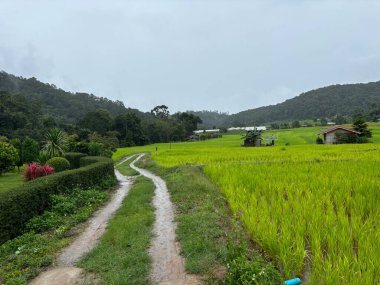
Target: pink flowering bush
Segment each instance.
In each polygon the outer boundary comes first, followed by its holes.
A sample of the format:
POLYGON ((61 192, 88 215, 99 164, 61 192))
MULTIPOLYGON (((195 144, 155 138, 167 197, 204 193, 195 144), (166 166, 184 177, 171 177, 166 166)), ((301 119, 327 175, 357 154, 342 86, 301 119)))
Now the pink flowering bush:
POLYGON ((35 179, 39 177, 46 176, 54 173, 54 168, 49 165, 41 165, 38 163, 35 162, 28 164, 25 171, 25 179, 26 181, 30 181, 35 179))

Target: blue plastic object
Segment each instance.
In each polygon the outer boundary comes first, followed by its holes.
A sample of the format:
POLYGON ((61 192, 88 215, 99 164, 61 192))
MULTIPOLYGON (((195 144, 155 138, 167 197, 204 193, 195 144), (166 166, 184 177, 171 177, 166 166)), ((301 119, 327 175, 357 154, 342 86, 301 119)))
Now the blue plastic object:
POLYGON ((297 285, 301 284, 301 279, 299 278, 295 278, 293 279, 292 279, 285 281, 285 284, 288 285, 297 285))

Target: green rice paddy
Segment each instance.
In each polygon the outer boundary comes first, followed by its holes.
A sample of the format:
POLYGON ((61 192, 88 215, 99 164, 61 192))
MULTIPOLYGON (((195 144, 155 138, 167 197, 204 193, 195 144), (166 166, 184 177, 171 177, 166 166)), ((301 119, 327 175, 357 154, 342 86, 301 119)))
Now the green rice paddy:
POLYGON ((268 254, 272 257, 284 278, 300 277, 312 284, 380 284, 380 248, 377 244, 380 236, 380 144, 380 125, 372 124, 373 143, 363 144, 331 145, 315 145, 316 133, 322 128, 304 128, 266 132, 263 137, 275 134, 278 138, 275 147, 241 148, 240 135, 225 135, 223 138, 200 142, 162 144, 140 147, 119 149, 114 155, 115 161, 130 153, 143 152, 150 152, 152 159, 162 166, 171 166, 189 164, 204 165, 204 171, 227 198, 231 208, 243 221, 252 239, 268 254))

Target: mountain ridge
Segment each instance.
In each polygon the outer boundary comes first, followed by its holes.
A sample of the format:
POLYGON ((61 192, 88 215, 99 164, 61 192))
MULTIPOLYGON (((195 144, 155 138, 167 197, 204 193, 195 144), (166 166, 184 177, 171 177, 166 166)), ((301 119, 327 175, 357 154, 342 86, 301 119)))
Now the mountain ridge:
MULTIPOLYGON (((375 105, 380 105, 380 80, 375 82, 342 84, 337 84, 323 87, 304 92, 297 96, 276 104, 246 110, 230 115, 223 114, 224 119, 217 127, 225 127, 266 124, 279 121, 304 120, 318 118, 330 118, 336 116, 351 116, 358 112, 365 112, 375 105)), ((202 112, 192 111, 198 115, 203 121, 203 127, 210 127, 215 125, 220 122, 221 118, 216 111, 212 114, 217 117, 215 120, 209 120, 210 114, 206 117, 202 116, 202 112)))
MULTIPOLYGON (((313 119, 318 118, 330 118, 338 115, 345 116, 351 116, 360 111, 364 112, 376 105, 380 105, 380 81, 364 83, 337 84, 314 89, 300 94, 295 97, 276 104, 249 109, 233 114, 214 111, 186 111, 200 117, 203 122, 199 127, 201 128, 226 127, 267 124, 272 122, 313 119)), ((79 121, 86 113, 101 109, 105 109, 113 116, 128 112, 134 112, 140 119, 151 120, 151 114, 136 109, 124 106, 123 102, 116 100, 116 101, 86 93, 80 92, 74 93, 65 91, 51 84, 41 82, 34 78, 23 78, 0 71, 0 90, 14 94, 19 93, 26 97, 29 101, 41 104, 41 111, 48 116, 53 116, 65 123, 73 123, 79 121)))

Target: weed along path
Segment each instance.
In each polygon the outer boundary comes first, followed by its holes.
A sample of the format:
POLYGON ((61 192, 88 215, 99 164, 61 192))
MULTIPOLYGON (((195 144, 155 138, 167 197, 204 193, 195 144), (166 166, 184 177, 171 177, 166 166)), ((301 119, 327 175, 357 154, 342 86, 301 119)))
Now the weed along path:
POLYGON ((115 173, 119 184, 119 188, 115 191, 107 205, 97 211, 87 223, 88 224, 84 231, 66 248, 60 253, 55 263, 56 267, 42 273, 29 284, 32 285, 63 285, 80 284, 87 281, 81 279, 83 270, 75 266, 75 263, 81 259, 86 254, 95 247, 99 239, 105 231, 108 222, 113 215, 122 204, 123 200, 130 190, 133 183, 132 179, 123 175, 115 169, 115 173))
POLYGON ((154 224, 153 233, 154 235, 151 243, 150 254, 152 258, 152 265, 151 280, 154 285, 189 285, 202 284, 194 275, 190 275, 185 272, 185 260, 180 254, 180 249, 179 244, 176 240, 176 225, 174 222, 174 208, 171 202, 169 193, 165 181, 151 172, 145 169, 138 168, 135 163, 145 155, 141 153, 130 165, 131 168, 137 171, 142 175, 152 180, 156 188, 153 203, 155 210, 156 219, 154 224))
POLYGON ((119 171, 115 170, 116 177, 119 182, 119 187, 112 197, 109 203, 92 217, 88 223, 88 226, 82 234, 69 246, 60 254, 57 260, 57 266, 72 266, 95 246, 98 240, 105 231, 108 221, 121 205, 124 198, 127 194, 132 184, 132 180, 121 174, 119 171))

